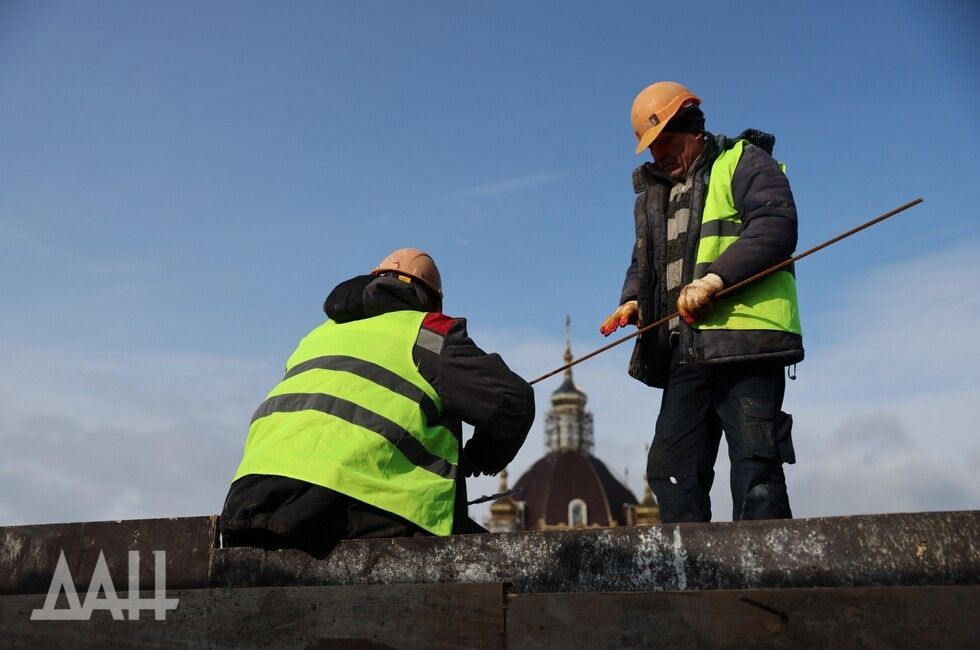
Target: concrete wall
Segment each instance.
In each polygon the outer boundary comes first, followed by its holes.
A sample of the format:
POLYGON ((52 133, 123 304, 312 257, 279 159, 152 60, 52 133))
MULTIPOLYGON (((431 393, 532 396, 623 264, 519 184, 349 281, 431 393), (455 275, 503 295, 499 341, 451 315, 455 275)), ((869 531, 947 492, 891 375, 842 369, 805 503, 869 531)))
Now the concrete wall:
POLYGON ((393 647, 698 647, 973 647, 980 634, 980 511, 706 524, 659 525, 650 527, 344 542, 322 562, 299 552, 217 548, 216 517, 11 527, 0 529, 0 606, 0 643, 5 647, 109 647, 143 645, 166 647, 258 647, 262 646, 382 648, 393 647), (145 611, 138 621, 116 621, 104 610, 83 621, 30 621, 31 613, 41 605, 62 551, 80 592, 85 590, 100 552, 104 554, 113 582, 122 594, 127 584, 127 552, 141 550, 140 579, 144 589, 153 584, 152 550, 167 550, 167 596, 181 601, 161 622, 145 611))
POLYGON ((2 527, 0 531, 0 595, 13 594, 45 593, 49 587, 59 556, 63 552, 79 591, 86 589, 100 553, 104 556, 114 584, 127 585, 128 569, 128 551, 140 551, 140 584, 152 584, 154 569, 152 550, 167 550, 167 584, 174 589, 207 587, 211 555, 217 544, 217 516, 75 523, 2 527))
POLYGON ((426 538, 342 542, 326 560, 318 561, 301 552, 222 549, 213 554, 210 580, 214 587, 415 583, 506 583, 517 592, 656 591, 806 587, 842 587, 980 584, 980 512, 969 511, 698 524, 664 524, 644 527, 532 532, 463 536, 442 539, 426 538))

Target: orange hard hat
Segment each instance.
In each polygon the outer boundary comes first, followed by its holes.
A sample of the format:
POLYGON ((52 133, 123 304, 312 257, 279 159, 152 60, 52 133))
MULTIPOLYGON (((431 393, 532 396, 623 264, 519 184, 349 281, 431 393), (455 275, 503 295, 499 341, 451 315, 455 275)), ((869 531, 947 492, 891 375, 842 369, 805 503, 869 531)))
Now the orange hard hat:
POLYGON ((402 248, 392 252, 381 261, 372 272, 373 276, 385 272, 394 272, 416 280, 442 297, 441 278, 439 271, 430 255, 417 248, 402 248))
POLYGON ((649 147, 662 131, 668 121, 684 108, 700 105, 702 100, 681 84, 669 81, 661 81, 648 86, 639 93, 634 100, 631 112, 631 121, 638 143, 635 152, 638 154, 649 147))

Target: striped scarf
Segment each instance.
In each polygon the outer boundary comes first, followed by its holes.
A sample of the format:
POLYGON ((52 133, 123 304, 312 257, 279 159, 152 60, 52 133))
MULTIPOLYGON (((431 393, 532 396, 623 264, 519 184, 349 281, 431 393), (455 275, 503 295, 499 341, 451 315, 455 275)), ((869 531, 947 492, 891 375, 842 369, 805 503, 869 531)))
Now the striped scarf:
MULTIPOLYGON (((671 187, 666 210, 666 271, 665 286, 667 293, 667 312, 674 312, 682 285, 683 264, 691 209, 692 191, 695 174, 690 172, 685 181, 676 183, 671 187)), ((678 330, 680 319, 676 316, 667 324, 670 330, 678 330)))

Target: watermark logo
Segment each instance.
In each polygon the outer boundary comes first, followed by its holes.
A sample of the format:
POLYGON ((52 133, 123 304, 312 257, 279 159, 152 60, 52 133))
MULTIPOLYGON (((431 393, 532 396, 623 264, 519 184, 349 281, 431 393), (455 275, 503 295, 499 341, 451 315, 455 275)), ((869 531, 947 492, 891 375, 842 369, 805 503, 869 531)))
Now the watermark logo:
POLYGON ((176 610, 180 599, 166 597, 166 551, 154 551, 154 589, 152 598, 140 598, 139 551, 128 551, 128 595, 125 599, 118 596, 101 550, 83 603, 79 599, 75 584, 62 550, 43 607, 32 611, 31 620, 90 620, 93 610, 109 610, 114 620, 126 620, 126 612, 129 620, 139 620, 141 611, 153 611, 158 622, 164 620, 168 610, 176 610), (58 597, 63 590, 68 604, 68 608, 57 608, 58 597), (100 597, 102 591, 106 596, 100 597))

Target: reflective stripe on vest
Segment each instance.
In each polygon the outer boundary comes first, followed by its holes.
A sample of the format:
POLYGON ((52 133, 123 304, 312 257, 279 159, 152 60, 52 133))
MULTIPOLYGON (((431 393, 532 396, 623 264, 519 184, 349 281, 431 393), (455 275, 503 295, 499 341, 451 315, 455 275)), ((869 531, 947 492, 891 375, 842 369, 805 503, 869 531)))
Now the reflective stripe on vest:
MULTIPOLYGON (((717 301, 706 315, 693 326, 700 330, 778 330, 802 335, 802 330, 799 315, 795 277, 790 271, 781 270, 743 289, 733 296, 717 301)), ((704 277, 711 265, 740 235, 742 223, 733 198, 732 179, 745 145, 745 140, 739 140, 733 147, 722 152, 712 165, 707 196, 701 223, 701 234, 697 251, 694 279, 704 277)))
POLYGON ((437 535, 450 535, 452 528, 456 487, 455 482, 459 452, 458 440, 448 428, 439 424, 443 406, 436 390, 417 372, 412 353, 425 313, 414 311, 400 311, 342 324, 329 321, 308 333, 288 360, 285 377, 269 394, 253 415, 243 458, 234 479, 250 474, 286 476, 323 486, 402 517, 437 535))

